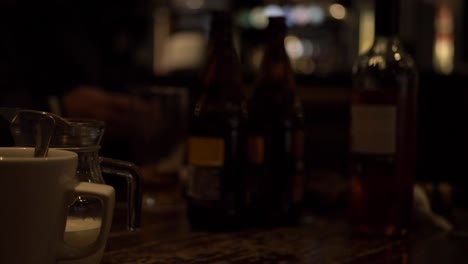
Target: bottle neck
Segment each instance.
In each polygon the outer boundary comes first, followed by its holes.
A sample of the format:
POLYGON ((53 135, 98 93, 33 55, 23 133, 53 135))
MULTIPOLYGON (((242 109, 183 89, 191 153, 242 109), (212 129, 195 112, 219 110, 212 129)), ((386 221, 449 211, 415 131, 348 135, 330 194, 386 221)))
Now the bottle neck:
POLYGON ((280 32, 282 31, 278 32, 271 32, 267 39, 267 45, 265 51, 264 57, 264 61, 273 60, 288 61, 289 59, 285 48, 284 41, 286 36, 286 32, 280 32))
POLYGON ((386 37, 397 36, 399 33, 400 5, 399 0, 375 0, 375 30, 376 36, 384 36, 386 37))
POLYGON ((218 56, 223 53, 226 50, 234 50, 233 42, 233 38, 232 23, 230 17, 227 13, 223 12, 215 12, 212 14, 212 18, 210 26, 210 31, 208 44, 207 55, 208 55, 207 62, 210 63, 212 59, 212 56, 218 56))
POLYGON ((207 58, 207 61, 202 81, 204 94, 203 96, 206 100, 215 101, 236 101, 243 100, 242 88, 242 78, 241 65, 236 52, 233 41, 233 33, 230 24, 226 23, 227 24, 213 24, 210 36, 207 58))
POLYGON ((264 53, 264 56, 261 65, 259 77, 259 83, 263 83, 267 82, 271 83, 275 83, 283 87, 294 90, 295 84, 294 76, 288 56, 285 48, 284 41, 286 35, 286 31, 272 31, 269 35, 264 53))
POLYGON ((220 22, 213 22, 211 25, 209 40, 214 43, 212 44, 219 42, 225 44, 232 44, 233 40, 233 32, 231 27, 231 23, 223 21, 224 22, 218 21, 220 22))
POLYGON ((228 59, 232 56, 237 56, 234 45, 233 36, 232 38, 233 33, 231 29, 219 29, 215 32, 211 33, 209 40, 209 44, 207 53, 208 57, 208 64, 214 59, 224 57, 222 58, 228 59))

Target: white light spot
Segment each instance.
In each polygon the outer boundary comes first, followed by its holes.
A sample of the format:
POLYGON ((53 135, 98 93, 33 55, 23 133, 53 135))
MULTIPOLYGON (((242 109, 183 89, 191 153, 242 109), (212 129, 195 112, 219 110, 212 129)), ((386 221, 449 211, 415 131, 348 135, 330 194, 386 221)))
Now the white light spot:
POLYGON ((284 10, 280 7, 277 5, 269 5, 265 7, 264 11, 264 15, 267 17, 273 17, 284 16, 285 14, 284 10))
POLYGON ((321 6, 315 5, 311 5, 308 9, 307 14, 308 12, 308 19, 311 25, 318 25, 324 22, 325 18, 325 13, 321 6))

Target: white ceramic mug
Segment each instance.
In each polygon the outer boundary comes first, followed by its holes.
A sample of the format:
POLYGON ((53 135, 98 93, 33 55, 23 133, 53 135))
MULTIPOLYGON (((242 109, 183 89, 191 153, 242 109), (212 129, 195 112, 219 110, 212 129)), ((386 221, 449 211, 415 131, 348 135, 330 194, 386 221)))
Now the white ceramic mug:
POLYGON ((47 158, 33 158, 34 148, 12 148, 0 148, 0 204, 2 213, 0 217, 0 226, 2 230, 0 237, 0 263, 43 264, 53 264, 60 260, 81 259, 99 252, 105 246, 111 225, 115 198, 114 189, 110 186, 105 185, 79 182, 76 177, 77 153, 62 150, 50 149, 47 158), (96 197, 101 200, 104 209, 100 231, 95 242, 89 245, 77 246, 67 245, 64 241, 65 226, 67 218, 68 206, 79 196, 89 196, 96 197))

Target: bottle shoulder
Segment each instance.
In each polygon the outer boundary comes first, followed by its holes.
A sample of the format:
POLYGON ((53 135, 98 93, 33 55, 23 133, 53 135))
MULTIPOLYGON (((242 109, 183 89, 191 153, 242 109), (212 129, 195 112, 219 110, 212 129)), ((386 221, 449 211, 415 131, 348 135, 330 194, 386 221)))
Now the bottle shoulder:
POLYGON ((294 124, 299 125, 304 122, 304 113, 302 103, 298 96, 291 96, 289 101, 284 98, 280 97, 276 99, 261 97, 257 100, 252 100, 250 103, 249 113, 250 123, 258 123, 258 125, 266 123, 281 123, 288 120, 294 124))
POLYGON ((222 104, 207 103, 200 100, 194 107, 189 124, 190 135, 207 136, 228 137, 232 136, 232 131, 237 131, 236 133, 245 135, 247 133, 248 119, 247 103, 235 104, 228 103, 222 104))
POLYGON ((416 65, 411 55, 405 51, 403 47, 399 41, 395 39, 377 39, 369 50, 365 53, 359 56, 354 65, 353 70, 353 86, 355 90, 368 90, 397 89, 404 86, 412 88, 416 88, 418 81, 418 74, 416 65))
POLYGON ((379 37, 375 41, 369 50, 368 50, 357 58, 353 68, 353 73, 357 73, 364 70, 371 69, 375 71, 383 71, 406 70, 415 70, 416 68, 415 62, 411 54, 407 52, 401 43, 398 38, 390 38, 379 37))

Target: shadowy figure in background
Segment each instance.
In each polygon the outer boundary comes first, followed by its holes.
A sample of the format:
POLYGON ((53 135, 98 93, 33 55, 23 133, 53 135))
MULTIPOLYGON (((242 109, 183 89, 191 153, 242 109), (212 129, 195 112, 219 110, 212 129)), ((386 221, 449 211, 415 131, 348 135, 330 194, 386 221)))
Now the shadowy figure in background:
MULTIPOLYGON (((148 104, 124 93, 132 84, 145 82, 153 77, 151 71, 135 63, 135 50, 146 35, 148 3, 144 0, 124 0, 120 1, 100 0, 72 0, 68 1, 50 0, 2 0, 0 4, 0 107, 19 107, 54 112, 65 117, 98 119, 106 122, 106 132, 103 139, 103 151, 117 158, 128 159, 125 148, 129 138, 135 135, 132 115, 148 115, 148 119, 155 123, 160 117, 158 111, 153 104, 148 104)), ((9 139, 3 136, 1 141, 5 145, 9 139)))

